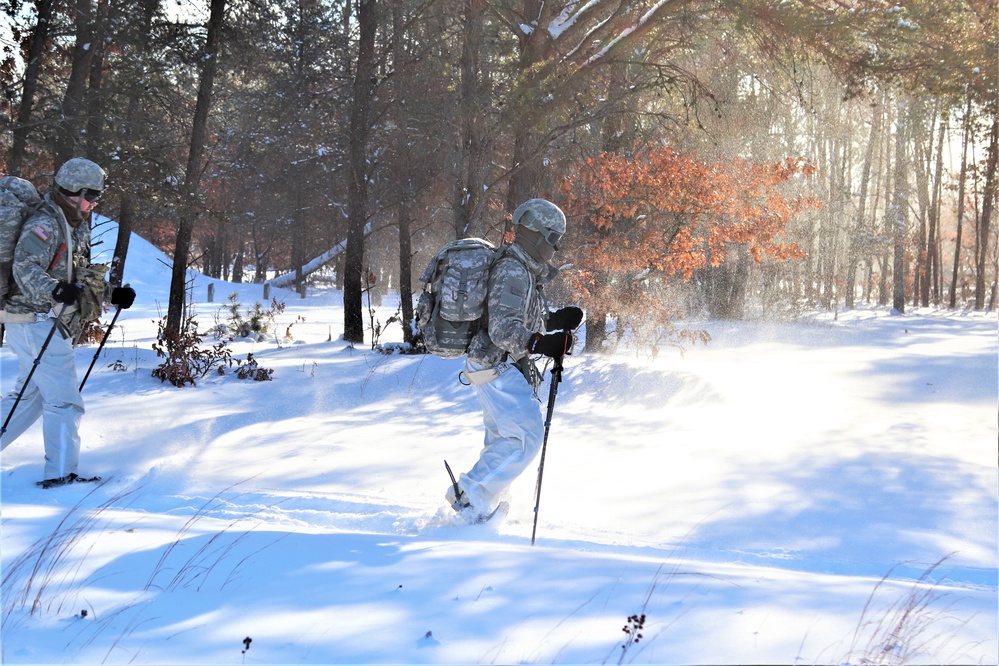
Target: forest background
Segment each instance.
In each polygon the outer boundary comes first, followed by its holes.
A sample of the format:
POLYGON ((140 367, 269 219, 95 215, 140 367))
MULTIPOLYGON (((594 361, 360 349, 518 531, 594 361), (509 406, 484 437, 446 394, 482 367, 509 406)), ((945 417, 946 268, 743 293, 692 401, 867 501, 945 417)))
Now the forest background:
POLYGON ((679 334, 672 323, 686 316, 729 318, 792 316, 804 308, 849 309, 860 303, 994 309, 997 289, 996 174, 999 145, 999 29, 995 0, 344 0, 207 0, 207 4, 154 0, 7 0, 2 33, 0 166, 46 189, 61 161, 81 154, 107 167, 110 185, 101 209, 121 224, 111 280, 120 284, 131 230, 150 240, 175 259, 164 333, 177 336, 185 325, 189 267, 223 280, 294 285, 303 296, 313 280, 335 280, 344 297, 344 340, 364 340, 366 308, 390 290, 401 294, 399 319, 409 321, 417 275, 443 242, 466 235, 502 240, 513 208, 531 196, 548 197, 566 210, 570 228, 558 257, 566 265, 552 300, 581 303, 588 311, 587 351, 611 348, 626 330, 649 349, 679 334))

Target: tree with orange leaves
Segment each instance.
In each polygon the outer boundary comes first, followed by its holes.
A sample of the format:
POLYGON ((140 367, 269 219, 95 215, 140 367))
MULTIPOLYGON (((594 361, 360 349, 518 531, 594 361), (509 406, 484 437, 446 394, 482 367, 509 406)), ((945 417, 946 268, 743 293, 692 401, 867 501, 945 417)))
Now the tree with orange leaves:
POLYGON ((665 147, 630 155, 605 153, 591 159, 561 180, 562 203, 568 216, 580 222, 570 237, 573 268, 566 273, 573 293, 589 312, 587 350, 599 350, 602 345, 605 317, 617 318, 619 334, 627 325, 641 342, 653 346, 673 333, 670 323, 676 316, 667 296, 670 285, 714 270, 721 271, 734 250, 759 264, 765 259, 780 261, 803 257, 805 253, 783 237, 787 225, 806 207, 817 204, 813 199, 785 195, 786 185, 792 178, 811 176, 815 170, 811 164, 794 158, 775 164, 749 163, 738 160, 722 163, 710 163, 665 147))

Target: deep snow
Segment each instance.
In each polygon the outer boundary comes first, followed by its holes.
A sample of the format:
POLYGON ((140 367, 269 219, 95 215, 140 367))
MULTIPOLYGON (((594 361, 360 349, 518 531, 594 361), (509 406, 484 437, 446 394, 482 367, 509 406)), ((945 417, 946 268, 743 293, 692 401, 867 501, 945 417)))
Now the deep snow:
MULTIPOLYGON (((166 309, 170 262, 149 244, 135 236, 125 276, 140 296, 122 315, 84 390, 82 474, 100 474, 106 482, 42 491, 34 486, 42 470, 40 427, 31 429, 2 455, 2 658, 5 663, 840 663, 999 663, 997 576, 997 322, 995 314, 923 311, 897 316, 878 309, 818 314, 784 323, 703 323, 714 339, 706 346, 662 349, 655 359, 629 348, 604 358, 578 353, 568 359, 550 432, 536 545, 530 546, 536 474, 528 472, 511 487, 511 513, 497 525, 457 526, 443 502, 446 458, 458 473, 473 463, 481 439, 478 407, 470 390, 456 381, 462 363, 429 357, 379 354, 343 343, 341 295, 332 290, 311 291, 306 299, 275 289, 285 308, 275 322, 294 339, 232 342, 234 357, 252 352, 274 381, 254 382, 214 374, 183 390, 152 379, 156 322, 166 309), (629 617, 646 615, 641 630, 629 617), (644 636, 633 643, 624 627, 644 636)), ((245 308, 262 299, 262 286, 223 284, 196 274, 192 293, 202 331, 210 328, 234 291, 245 308), (215 303, 205 303, 208 282, 215 282, 215 303)), ((12 389, 14 357, 6 348, 0 354, 3 391, 12 389)), ((77 351, 81 378, 97 349, 86 345, 77 351)), ((397 306, 387 298, 376 317, 386 322, 397 306)), ((381 340, 402 339, 393 323, 381 340)), ((114 248, 113 224, 100 249, 114 248)))

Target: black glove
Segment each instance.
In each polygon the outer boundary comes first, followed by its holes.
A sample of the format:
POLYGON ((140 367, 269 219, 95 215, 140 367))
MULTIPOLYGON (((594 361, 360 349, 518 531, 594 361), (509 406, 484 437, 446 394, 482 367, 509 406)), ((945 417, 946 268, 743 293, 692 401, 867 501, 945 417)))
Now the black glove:
POLYGON ((137 293, 130 286, 124 286, 122 287, 115 287, 111 293, 110 301, 112 305, 119 306, 123 309, 128 309, 134 302, 137 293))
POLYGON ((569 354, 574 343, 574 339, 572 333, 562 331, 554 333, 543 335, 536 333, 532 335, 528 343, 528 351, 533 354, 542 354, 557 359, 562 358, 564 355, 569 354))
POLYGON ((63 281, 60 281, 52 292, 53 299, 58 302, 69 305, 74 303, 80 298, 82 291, 82 285, 63 281))
POLYGON ((581 324, 584 314, 582 310, 576 306, 569 306, 560 309, 550 314, 547 320, 546 325, 547 330, 553 331, 558 330, 574 330, 581 324))

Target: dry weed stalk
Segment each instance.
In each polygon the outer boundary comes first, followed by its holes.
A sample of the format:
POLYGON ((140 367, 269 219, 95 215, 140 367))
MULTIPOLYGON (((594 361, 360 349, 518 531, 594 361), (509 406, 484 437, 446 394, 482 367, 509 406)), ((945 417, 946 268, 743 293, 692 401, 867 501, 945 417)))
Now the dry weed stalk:
POLYGON ((64 603, 75 600, 74 591, 79 587, 77 580, 84 561, 96 543, 96 538, 105 529, 95 527, 103 514, 111 507, 119 505, 137 489, 114 495, 91 511, 83 511, 88 499, 109 481, 105 480, 97 485, 68 510, 50 534, 40 539, 11 562, 5 572, 0 587, 4 603, 0 631, 7 631, 16 612, 30 606, 30 615, 53 609, 61 613, 64 603), (70 562, 76 556, 75 564, 70 562))
POLYGON ((924 571, 907 592, 881 610, 875 611, 875 600, 896 568, 892 568, 878 582, 867 599, 853 637, 850 650, 841 663, 871 665, 902 665, 928 659, 943 659, 943 664, 951 661, 943 658, 942 653, 947 650, 954 636, 953 627, 965 625, 971 619, 959 620, 952 613, 956 600, 940 605, 951 594, 940 589, 939 582, 930 579, 940 566, 953 555, 942 558, 924 571))

